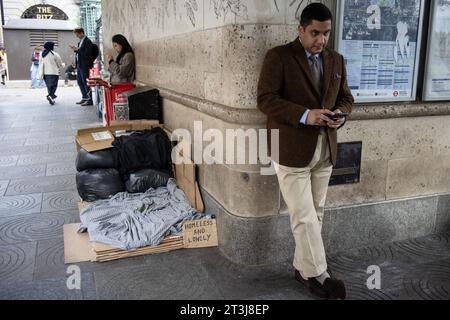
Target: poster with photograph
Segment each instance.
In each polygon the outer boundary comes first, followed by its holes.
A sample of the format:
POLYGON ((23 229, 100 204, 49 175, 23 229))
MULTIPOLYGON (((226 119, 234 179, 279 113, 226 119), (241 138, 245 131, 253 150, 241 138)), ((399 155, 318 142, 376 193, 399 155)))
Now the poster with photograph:
POLYGON ((417 81, 419 66, 420 43, 422 28, 424 0, 346 0, 340 2, 337 38, 337 49, 346 58, 349 86, 357 102, 411 101, 416 99, 417 81))
POLYGON ((423 98, 425 101, 440 100, 450 100, 450 0, 432 0, 429 40, 425 76, 423 98))

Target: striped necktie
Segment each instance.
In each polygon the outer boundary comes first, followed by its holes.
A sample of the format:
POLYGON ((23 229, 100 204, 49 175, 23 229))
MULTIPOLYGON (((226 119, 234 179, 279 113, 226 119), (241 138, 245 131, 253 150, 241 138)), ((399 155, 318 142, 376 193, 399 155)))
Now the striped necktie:
POLYGON ((322 73, 320 65, 317 56, 311 55, 309 58, 312 77, 314 82, 314 85, 320 94, 322 94, 322 73))

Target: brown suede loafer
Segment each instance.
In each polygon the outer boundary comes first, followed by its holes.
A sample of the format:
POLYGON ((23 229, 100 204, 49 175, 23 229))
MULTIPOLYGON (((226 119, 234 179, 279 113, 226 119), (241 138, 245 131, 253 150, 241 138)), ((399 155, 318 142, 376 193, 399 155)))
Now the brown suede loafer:
POLYGON ((321 285, 315 278, 310 278, 306 280, 301 276, 300 272, 296 270, 295 273, 295 279, 300 282, 307 287, 312 294, 320 298, 324 299, 328 299, 329 295, 325 287, 326 286, 321 285))
POLYGON ((328 294, 329 298, 334 299, 340 299, 344 300, 346 297, 346 290, 345 285, 343 281, 332 278, 327 278, 329 279, 326 279, 323 286, 328 294))
POLYGON ((80 105, 84 107, 87 106, 93 106, 93 102, 91 101, 86 101, 80 105))

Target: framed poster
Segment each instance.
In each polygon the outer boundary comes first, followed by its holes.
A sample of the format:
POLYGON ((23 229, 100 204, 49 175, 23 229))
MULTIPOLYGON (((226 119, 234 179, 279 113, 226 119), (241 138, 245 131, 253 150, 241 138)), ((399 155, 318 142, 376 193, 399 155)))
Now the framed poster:
POLYGON ((424 0, 342 0, 338 5, 336 41, 336 48, 346 58, 349 86, 357 102, 378 102, 411 101, 416 100, 417 81, 419 70, 420 49, 423 20, 424 0))
POLYGON ((431 13, 426 63, 424 83, 423 100, 427 101, 446 100, 450 100, 450 0, 433 0, 431 3, 431 13))

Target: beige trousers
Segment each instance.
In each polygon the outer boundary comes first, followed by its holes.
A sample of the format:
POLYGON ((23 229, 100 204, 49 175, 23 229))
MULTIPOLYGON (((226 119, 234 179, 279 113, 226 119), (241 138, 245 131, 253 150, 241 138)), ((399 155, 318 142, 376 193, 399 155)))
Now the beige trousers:
POLYGON ((326 272, 327 268, 326 256, 322 236, 322 226, 327 192, 330 179, 332 172, 332 165, 330 159, 330 153, 326 134, 320 133, 318 142, 314 156, 310 164, 305 168, 293 168, 280 165, 275 163, 274 165, 276 170, 282 194, 288 207, 293 235, 295 240, 295 250, 294 267, 303 273, 303 275, 309 278, 317 277, 326 272))

